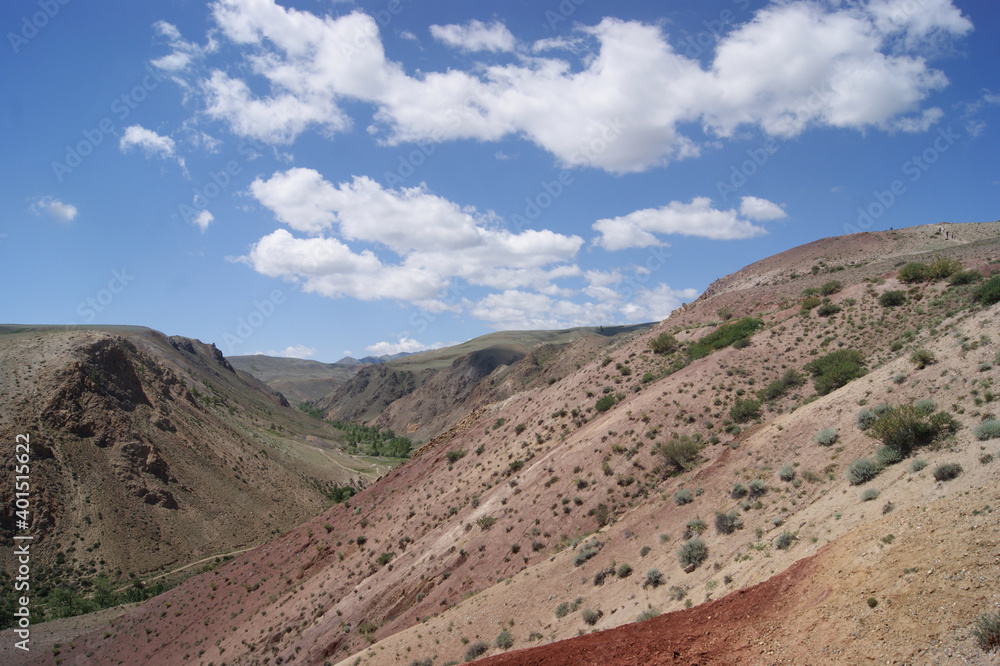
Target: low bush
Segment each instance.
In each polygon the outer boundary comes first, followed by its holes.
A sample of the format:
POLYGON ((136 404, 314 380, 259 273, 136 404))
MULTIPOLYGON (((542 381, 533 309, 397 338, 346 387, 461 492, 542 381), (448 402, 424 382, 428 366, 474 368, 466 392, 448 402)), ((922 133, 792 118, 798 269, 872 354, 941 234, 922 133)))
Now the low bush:
POLYGON ((903 266, 899 271, 898 278, 902 283, 912 283, 924 281, 929 278, 928 266, 920 262, 910 262, 903 266))
POLYGON ((949 283, 953 286, 958 286, 971 284, 980 280, 984 277, 982 275, 979 271, 973 270, 964 270, 952 274, 949 279, 949 283))
POLYGON ((766 493, 767 489, 766 483, 760 479, 754 479, 749 482, 748 488, 750 497, 759 497, 766 493))
POLYGON ((823 446, 830 446, 835 443, 838 438, 838 429, 830 427, 832 428, 825 428, 819 431, 814 437, 814 442, 823 446))
POLYGON ((915 473, 919 472, 926 468, 928 463, 924 460, 920 459, 914 459, 911 464, 911 471, 915 473))
POLYGON ((958 463, 944 463, 936 467, 933 472, 934 478, 938 481, 946 481, 955 479, 963 472, 963 468, 958 463))
POLYGON ((838 350, 812 361, 803 367, 814 376, 814 386, 818 394, 824 395, 865 374, 863 367, 864 361, 863 355, 859 351, 851 349, 838 350))
POLYGON ((838 292, 842 289, 842 283, 837 280, 832 280, 823 284, 819 289, 820 293, 825 296, 828 296, 838 292))
POLYGON ((759 397, 763 400, 768 401, 774 400, 782 396, 793 388, 800 386, 805 383, 805 376, 801 373, 794 369, 789 368, 780 379, 770 382, 765 388, 758 392, 759 397))
POLYGON ((513 637, 508 630, 504 629, 500 633, 495 640, 495 646, 504 650, 509 650, 513 646, 514 642, 513 637))
POLYGON ((694 536, 702 534, 707 528, 707 523, 703 520, 699 518, 695 518, 688 521, 685 528, 684 537, 686 539, 690 539, 694 536))
POLYGON ((737 399, 731 408, 729 414, 732 420, 737 423, 743 423, 758 418, 760 415, 761 401, 754 399, 737 399))
POLYGON ((650 606, 650 607, 645 610, 637 616, 636 622, 643 622, 656 617, 662 613, 659 610, 650 606))
POLYGON ((471 644, 467 649, 465 655, 465 661, 472 661, 486 653, 489 649, 489 645, 483 641, 478 641, 471 644))
POLYGON ((822 300, 818 297, 814 296, 810 296, 803 299, 800 312, 804 315, 808 315, 808 312, 822 304, 822 300))
POLYGON ((795 468, 791 465, 785 465, 779 470, 778 475, 779 479, 785 482, 791 482, 795 477, 795 468))
POLYGON ((901 290, 889 290, 882 293, 879 298, 880 305, 884 307, 896 307, 902 305, 906 302, 906 293, 901 290))
POLYGON ((627 563, 623 563, 618 567, 617 574, 618 578, 625 578, 629 577, 633 573, 633 569, 631 565, 627 563))
POLYGON ((604 612, 600 611, 595 611, 591 609, 584 609, 582 612, 582 617, 585 623, 591 626, 595 625, 602 616, 604 612))
POLYGON ((671 334, 665 332, 654 338, 650 343, 650 350, 657 354, 669 354, 675 352, 680 346, 675 337, 671 334))
POLYGON ((780 550, 786 550, 790 548, 796 538, 793 534, 787 531, 784 531, 775 539, 774 546, 780 550))
POLYGON ((882 470, 882 466, 875 461, 863 458, 856 460, 849 465, 846 474, 848 480, 851 485, 861 485, 870 481, 876 477, 882 470))
POLYGON ((864 408, 857 413, 856 418, 856 425, 860 430, 865 431, 877 420, 877 415, 871 409, 864 408))
POLYGON ((871 501, 877 499, 879 496, 879 490, 875 488, 869 488, 864 490, 861 496, 861 501, 871 501))
POLYGON ((736 483, 731 491, 731 497, 735 499, 739 499, 745 497, 748 493, 748 489, 744 484, 740 483, 736 483))
POLYGON ((612 394, 607 394, 596 401, 594 408, 597 412, 602 413, 607 411, 613 407, 616 402, 616 397, 612 394))
POLYGON ((962 265, 958 260, 942 257, 937 257, 927 267, 927 278, 933 280, 944 279, 962 270, 962 265))
POLYGON ((974 428, 974 434, 978 440, 983 441, 1000 438, 1000 421, 993 419, 988 419, 983 421, 974 428))
POLYGON ((677 505, 684 505, 692 502, 693 499, 691 491, 685 488, 677 491, 674 495, 674 500, 677 505))
POLYGON ((935 362, 935 355, 928 350, 920 348, 913 351, 910 356, 910 361, 919 369, 923 369, 935 362))
POLYGON ((702 358, 714 351, 730 345, 740 339, 750 337, 764 325, 762 320, 750 317, 746 317, 731 323, 719 326, 714 332, 689 345, 687 353, 691 360, 702 358))
POLYGON ((682 567, 698 567, 708 558, 708 546, 700 539, 696 538, 688 541, 682 545, 678 552, 678 557, 682 567))
POLYGON ((928 416, 932 414, 936 408, 936 404, 934 400, 928 398, 917 401, 914 405, 917 414, 921 416, 928 416))
POLYGON ((728 513, 718 512, 715 518, 715 525, 718 533, 728 535, 743 527, 742 521, 738 513, 735 510, 728 513))
POLYGON ((942 424, 934 422, 936 414, 927 421, 914 405, 902 405, 886 409, 870 427, 867 432, 870 436, 881 441, 885 446, 897 450, 900 458, 906 457, 917 446, 929 443, 944 431, 942 424))
POLYGON ((827 303, 820 306, 816 311, 817 315, 821 317, 827 317, 840 312, 842 308, 840 306, 833 303, 827 303))
POLYGON ((653 568, 648 570, 643 585, 644 590, 647 587, 657 588, 665 582, 665 578, 661 572, 657 569, 653 568))
POLYGON ((700 451, 702 446, 689 435, 685 435, 676 438, 672 438, 659 446, 658 451, 668 473, 672 471, 678 473, 684 472, 694 468, 700 460, 700 451))
POLYGON ((972 296, 973 300, 987 306, 1000 302, 1000 273, 983 282, 974 289, 972 296))
POLYGON ((987 652, 1000 650, 1000 613, 982 615, 977 618, 970 633, 982 650, 987 652))
POLYGON ((883 446, 876 450, 875 454, 875 458, 878 463, 884 466, 895 464, 903 460, 903 456, 899 449, 888 446, 883 446))

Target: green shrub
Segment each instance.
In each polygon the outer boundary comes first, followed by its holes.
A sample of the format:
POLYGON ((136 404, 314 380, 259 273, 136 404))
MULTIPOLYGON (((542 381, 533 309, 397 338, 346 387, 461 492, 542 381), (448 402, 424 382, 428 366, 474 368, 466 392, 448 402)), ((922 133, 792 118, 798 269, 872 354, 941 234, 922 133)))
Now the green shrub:
POLYGON ((708 558, 708 547, 702 539, 695 538, 684 543, 678 551, 678 557, 682 567, 698 567, 708 558))
POLYGON ((617 573, 618 578, 624 578, 628 577, 632 574, 633 570, 632 566, 628 563, 624 563, 619 566, 617 573))
POLYGON ((754 399, 737 399, 731 408, 729 414, 732 420, 737 423, 743 423, 758 418, 760 415, 761 401, 754 399))
POLYGON ((939 434, 940 428, 923 418, 914 405, 902 405, 895 407, 891 407, 882 413, 867 431, 869 435, 881 441, 887 447, 898 450, 900 458, 907 456, 917 446, 931 442, 939 434))
POLYGON ((817 307, 822 304, 822 300, 818 297, 814 296, 806 297, 802 302, 800 311, 803 315, 807 315, 810 310, 817 307))
POLYGON ((598 554, 602 545, 595 542, 591 542, 583 547, 580 551, 578 551, 574 557, 574 561, 573 562, 574 566, 580 566, 598 554))
POLYGON ((987 652, 1000 650, 1000 613, 995 614, 985 614, 978 617, 975 622, 973 628, 970 633, 982 650, 987 652))
POLYGON ((716 513, 715 524, 718 533, 728 535, 733 533, 738 529, 742 528, 743 524, 738 512, 734 510, 728 513, 720 512, 716 513))
POLYGON ((943 279, 948 277, 962 270, 962 264, 954 259, 939 257, 933 260, 927 267, 927 277, 932 280, 943 279))
POLYGON ((974 428, 974 434, 978 440, 983 441, 1000 438, 1000 421, 993 419, 988 419, 983 421, 974 428))
POLYGON ((838 305, 831 303, 826 303, 819 307, 816 312, 818 316, 822 317, 826 317, 840 312, 842 308, 838 305))
POLYGON ((979 271, 973 270, 964 270, 952 274, 949 279, 949 283, 953 286, 958 286, 971 284, 980 280, 984 277, 982 275, 979 271))
POLYGON ((838 438, 838 429, 831 427, 829 428, 825 428, 821 430, 814 436, 813 441, 822 446, 830 446, 835 443, 838 438))
POLYGON ((733 488, 731 492, 731 497, 735 499, 739 499, 745 497, 748 493, 748 489, 744 484, 740 483, 736 483, 733 488))
POLYGON ((787 531, 783 531, 775 540, 775 547, 781 550, 786 550, 790 548, 796 538, 793 534, 787 531))
POLYGON ((607 411, 613 407, 616 402, 616 397, 612 394, 607 394, 597 400, 594 407, 597 412, 602 413, 607 411))
POLYGON ((657 588, 665 582, 665 578, 661 572, 657 568, 652 568, 647 571, 646 577, 643 586, 644 590, 647 587, 657 588))
POLYGON ((685 528, 684 538, 689 539, 704 532, 707 528, 707 523, 703 520, 699 518, 695 518, 688 521, 685 528))
POLYGON ((842 289, 842 283, 837 280, 832 280, 823 284, 819 289, 821 294, 825 296, 828 296, 838 292, 842 289))
POLYGON ((451 465, 467 454, 467 450, 451 450, 446 453, 446 458, 451 465))
POLYGON ((875 488, 869 488, 864 490, 861 496, 861 501, 871 501, 877 499, 879 496, 879 490, 875 488))
POLYGON ((785 465, 779 470, 778 475, 779 479, 785 482, 791 482, 795 477, 795 468, 791 465, 785 465))
POLYGON ((865 374, 863 367, 864 361, 863 355, 856 350, 850 349, 838 350, 812 361, 803 367, 814 376, 814 385, 817 393, 824 395, 865 374))
POLYGON ((483 641, 478 641, 468 646, 465 655, 465 661, 472 661, 486 653, 489 649, 489 645, 483 641))
POLYGON ((582 612, 582 618, 586 624, 592 626, 596 624, 603 614, 601 611, 595 611, 591 609, 584 609, 582 612))
POLYGON ((800 386, 805 383, 805 377, 795 369, 789 368, 780 379, 770 382, 765 388, 758 392, 759 397, 763 400, 768 401, 774 400, 780 397, 793 388, 800 386))
POLYGON ((851 485, 861 485, 870 481, 876 477, 882 470, 882 466, 875 461, 863 458, 854 461, 848 467, 846 474, 848 480, 851 485))
POLYGON ((567 602, 561 602, 557 607, 555 611, 556 618, 562 618, 569 614, 570 610, 569 603, 567 602))
POLYGON ((906 293, 901 290, 888 290, 880 295, 879 300, 880 305, 884 307, 896 307, 902 305, 906 302, 906 293))
POLYGON ((750 497, 755 498, 761 496, 767 492, 767 484, 762 479, 754 479, 749 482, 749 493, 750 497))
POLYGON ((693 360, 705 357, 713 351, 721 349, 730 345, 740 339, 750 337, 763 326, 763 320, 747 317, 731 323, 719 326, 715 331, 688 346, 688 357, 693 360))
POLYGON ((884 466, 895 464, 899 462, 904 458, 900 450, 889 446, 884 446, 877 449, 875 453, 875 458, 878 463, 884 466))
POLYGON ((917 401, 914 405, 914 407, 918 415, 923 416, 928 416, 933 413, 936 407, 936 404, 934 400, 928 398, 917 401))
POLYGON ((910 283, 925 281, 929 278, 928 268, 925 264, 918 262, 910 262, 903 266, 899 271, 898 278, 901 282, 910 283))
POLYGON ((514 642, 513 637, 508 630, 504 629, 500 633, 495 640, 495 646, 504 650, 509 650, 513 646, 514 642))
POLYGON ((911 471, 915 473, 919 472, 926 468, 928 463, 924 460, 920 459, 914 459, 911 464, 911 471))
POLYGON ((702 445, 686 434, 679 437, 670 439, 658 447, 658 451, 668 473, 671 471, 679 473, 693 469, 700 460, 700 452, 702 445))
POLYGON ((679 348, 679 343, 672 334, 664 332, 655 338, 650 343, 650 349, 657 354, 671 354, 679 348))
POLYGON ((976 287, 972 295, 973 300, 987 306, 1000 302, 1000 273, 985 281, 976 287))
POLYGON ((935 362, 935 357, 933 353, 928 350, 920 348, 913 351, 910 356, 910 361, 919 369, 923 369, 935 362))
POLYGON ((863 431, 867 431, 877 418, 876 413, 869 409, 865 408, 856 413, 856 424, 859 429, 863 431))
POLYGON ((689 489, 684 488, 677 491, 674 496, 674 500, 677 505, 684 505, 692 502, 693 498, 691 493, 689 489))
POLYGON ((956 478, 963 472, 963 468, 958 463, 944 463, 936 467, 933 472, 934 478, 938 481, 948 481, 956 478))

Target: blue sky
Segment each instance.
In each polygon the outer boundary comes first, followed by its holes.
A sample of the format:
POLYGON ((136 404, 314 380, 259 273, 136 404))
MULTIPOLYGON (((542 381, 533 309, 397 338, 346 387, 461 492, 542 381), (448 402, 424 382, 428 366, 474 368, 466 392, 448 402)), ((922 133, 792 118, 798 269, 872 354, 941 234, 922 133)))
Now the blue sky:
POLYGON ((11 0, 0 5, 3 96, 0 240, 0 320, 28 324, 136 324, 216 343, 226 354, 269 353, 320 359, 422 350, 509 328, 554 328, 657 320, 745 264, 821 237, 919 224, 997 220, 1000 7, 988 0, 642 1, 614 3, 591 0, 479 2, 222 0, 214 3, 45 0, 11 0))

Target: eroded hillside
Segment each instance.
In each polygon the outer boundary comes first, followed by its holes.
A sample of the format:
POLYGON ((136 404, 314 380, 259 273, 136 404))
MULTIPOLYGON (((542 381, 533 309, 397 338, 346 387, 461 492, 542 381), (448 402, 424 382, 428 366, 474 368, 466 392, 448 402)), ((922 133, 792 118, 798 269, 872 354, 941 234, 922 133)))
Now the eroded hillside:
POLYGON ((983 275, 998 268, 1000 224, 962 225, 963 244, 945 242, 931 226, 830 239, 786 252, 741 270, 648 333, 621 340, 572 373, 486 402, 367 490, 291 531, 59 648, 62 663, 174 663, 445 664, 539 645, 548 651, 509 654, 496 663, 664 663, 676 657, 711 663, 851 663, 866 658, 909 663, 953 659, 989 663, 968 632, 976 616, 1000 608, 996 551, 1000 439, 980 438, 995 413, 1000 306, 979 300, 983 275), (904 455, 889 456, 871 430, 881 414, 910 414, 920 426, 904 455), (939 279, 906 265, 913 261, 940 268, 939 279), (854 469, 859 458, 873 462, 860 484, 854 469), (611 632, 555 645, 551 643, 606 629, 611 632))
MULTIPOLYGON (((110 330, 55 327, 7 327, 0 331, 0 436, 11 442, 17 433, 28 433, 31 443, 32 514, 29 526, 36 543, 33 574, 37 601, 56 584, 76 594, 87 595, 97 577, 105 577, 117 586, 129 584, 130 580, 264 542, 333 504, 327 496, 336 485, 363 488, 388 468, 342 454, 336 430, 289 407, 281 398, 250 376, 236 371, 214 346, 145 329, 123 327, 110 330)), ((0 515, 4 538, 11 538, 13 506, 4 502, 0 515)), ((0 557, 4 572, 12 571, 10 549, 0 557)), ((5 480, 12 497, 14 477, 11 458, 5 480)))

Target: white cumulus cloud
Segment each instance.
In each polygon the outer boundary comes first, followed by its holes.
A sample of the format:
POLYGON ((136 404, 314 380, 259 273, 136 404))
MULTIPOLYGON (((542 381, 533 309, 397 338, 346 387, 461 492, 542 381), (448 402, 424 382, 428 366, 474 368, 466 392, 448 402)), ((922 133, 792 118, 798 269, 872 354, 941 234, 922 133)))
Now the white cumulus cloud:
POLYGON ((496 21, 486 24, 478 20, 472 20, 466 24, 432 25, 429 30, 434 38, 450 46, 471 52, 480 51, 503 52, 513 51, 516 44, 516 39, 503 23, 496 21))
POLYGON ((396 342, 381 341, 366 347, 366 351, 376 356, 393 355, 401 353, 412 353, 441 348, 445 344, 438 342, 427 345, 411 338, 402 337, 396 342))
POLYGON ((60 223, 68 223, 73 221, 78 215, 78 208, 74 205, 65 203, 50 196, 43 196, 34 199, 29 206, 29 212, 37 216, 44 215, 60 223))
POLYGON ((646 247, 663 244, 658 235, 672 234, 701 237, 718 240, 744 239, 766 234, 766 229, 754 224, 744 217, 758 220, 775 219, 778 212, 785 216, 779 206, 763 199, 745 196, 740 213, 733 209, 719 210, 713 207, 710 199, 706 197, 695 197, 688 203, 674 201, 662 207, 638 210, 623 216, 598 220, 591 226, 601 234, 594 243, 608 250, 620 250, 633 247, 646 247))
POLYGON ((175 149, 175 142, 170 137, 160 135, 139 125, 134 125, 127 127, 119 143, 121 152, 127 152, 134 147, 142 148, 147 157, 157 155, 164 157, 170 157, 174 155, 175 149))
POLYGON ((308 359, 315 355, 318 349, 299 344, 295 345, 291 345, 282 350, 277 351, 271 350, 264 352, 257 352, 257 354, 263 354, 274 357, 291 358, 308 359))

